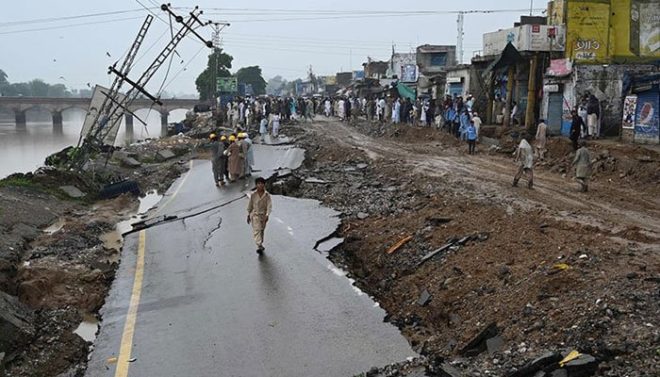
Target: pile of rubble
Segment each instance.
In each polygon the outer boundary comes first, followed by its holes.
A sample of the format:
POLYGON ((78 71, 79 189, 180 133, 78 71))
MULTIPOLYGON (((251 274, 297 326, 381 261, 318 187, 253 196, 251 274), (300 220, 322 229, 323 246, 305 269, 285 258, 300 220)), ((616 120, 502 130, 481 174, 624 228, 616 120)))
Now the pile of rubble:
MULTIPOLYGON (((299 134, 297 141, 308 152, 304 166, 283 179, 286 194, 317 199, 342 213, 342 225, 337 234, 345 243, 334 248, 329 256, 334 263, 347 270, 360 289, 373 296, 388 313, 386 320, 400 328, 415 350, 425 356, 414 362, 415 368, 389 367, 370 371, 363 375, 384 376, 590 376, 645 376, 660 363, 657 345, 660 336, 655 319, 660 312, 656 286, 660 281, 660 261, 645 244, 656 239, 631 235, 643 243, 631 242, 626 246, 604 241, 600 228, 569 224, 546 215, 541 208, 523 210, 504 204, 460 194, 460 188, 447 186, 461 183, 424 176, 385 156, 371 160, 362 148, 348 146, 303 128, 288 128, 286 132, 299 134)), ((620 172, 622 156, 597 146, 593 153, 599 180, 620 172)), ((396 129, 356 124, 361 133, 388 140, 395 137, 396 129)), ((413 131, 398 131, 403 143, 429 143, 429 139, 420 140, 413 131)), ((442 133, 433 136, 442 144, 442 153, 452 153, 456 145, 452 137, 445 141, 442 133)))

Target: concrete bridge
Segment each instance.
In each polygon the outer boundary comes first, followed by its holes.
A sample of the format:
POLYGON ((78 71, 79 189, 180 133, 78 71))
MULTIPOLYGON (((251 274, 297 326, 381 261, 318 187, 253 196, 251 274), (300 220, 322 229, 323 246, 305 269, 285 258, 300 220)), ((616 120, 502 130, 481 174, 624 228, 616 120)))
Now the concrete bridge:
MULTIPOLYGON (((62 133, 62 114, 65 110, 72 109, 80 109, 87 112, 92 98, 59 98, 37 97, 6 97, 0 96, 0 111, 13 112, 15 116, 16 126, 19 128, 26 128, 26 112, 33 109, 42 109, 50 112, 52 116, 54 132, 58 133, 62 133)), ((163 106, 153 105, 153 101, 146 99, 137 99, 129 106, 129 110, 133 113, 142 109, 152 109, 161 113, 161 125, 165 131, 168 124, 168 116, 171 111, 180 109, 191 110, 200 101, 195 99, 162 99, 163 106)), ((125 120, 126 130, 127 134, 132 134, 133 128, 133 116, 129 114, 125 114, 125 120)))

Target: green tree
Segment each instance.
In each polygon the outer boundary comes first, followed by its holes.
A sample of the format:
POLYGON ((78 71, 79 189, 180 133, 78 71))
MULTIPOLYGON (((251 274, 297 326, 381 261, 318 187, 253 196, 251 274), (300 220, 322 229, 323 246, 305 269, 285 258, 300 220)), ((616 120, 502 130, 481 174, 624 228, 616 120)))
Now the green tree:
POLYGON ((230 70, 232 66, 233 57, 219 48, 215 48, 212 54, 208 56, 208 61, 206 69, 198 76, 195 82, 199 94, 200 100, 204 101, 213 98, 216 90, 216 77, 227 77, 231 76, 230 70))
POLYGON ((267 84, 262 75, 262 69, 258 66, 251 66, 247 67, 244 67, 238 70, 235 75, 239 83, 248 84, 252 86, 253 92, 256 95, 261 95, 266 94, 266 88, 267 84))
POLYGON ((14 83, 10 84, 7 88, 8 96, 33 96, 32 91, 32 86, 28 83, 23 82, 21 83, 14 83))
POLYGON ((47 96, 50 97, 62 98, 65 97, 71 97, 72 93, 68 91, 65 85, 61 84, 54 84, 56 85, 51 85, 49 86, 47 96))
POLYGON ((34 79, 28 83, 31 89, 31 95, 35 97, 47 97, 48 95, 50 85, 40 79, 34 79))
POLYGON ((8 76, 1 68, 0 71, 0 86, 4 86, 9 84, 8 77, 8 76))

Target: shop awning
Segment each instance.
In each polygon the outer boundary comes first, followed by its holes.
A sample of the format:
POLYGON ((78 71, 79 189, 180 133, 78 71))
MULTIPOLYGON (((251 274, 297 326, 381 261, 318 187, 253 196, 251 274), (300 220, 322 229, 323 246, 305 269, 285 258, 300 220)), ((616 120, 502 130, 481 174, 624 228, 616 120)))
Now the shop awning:
POLYGON ((525 60, 520 54, 516 48, 509 42, 504 49, 500 55, 487 67, 482 75, 483 78, 486 79, 490 76, 493 71, 511 66, 523 61, 525 60))
POLYGON ((416 100, 416 91, 402 83, 398 83, 396 87, 398 92, 401 97, 407 98, 413 101, 416 100))

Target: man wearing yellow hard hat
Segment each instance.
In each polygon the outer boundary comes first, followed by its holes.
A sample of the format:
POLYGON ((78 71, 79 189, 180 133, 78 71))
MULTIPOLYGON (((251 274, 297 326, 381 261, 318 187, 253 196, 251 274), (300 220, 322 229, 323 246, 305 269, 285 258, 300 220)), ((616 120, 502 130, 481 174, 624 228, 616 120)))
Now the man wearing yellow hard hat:
POLYGON ((244 165, 243 167, 244 156, 243 151, 240 145, 237 141, 236 135, 232 134, 229 138, 230 144, 225 154, 228 156, 228 166, 230 181, 233 182, 240 178, 244 175, 244 165))
POLYGON ((249 136, 246 132, 242 132, 238 134, 238 138, 240 141, 240 146, 243 152, 244 160, 244 171, 243 176, 251 176, 251 167, 253 163, 253 159, 254 159, 252 147, 252 142, 249 138, 249 136))

